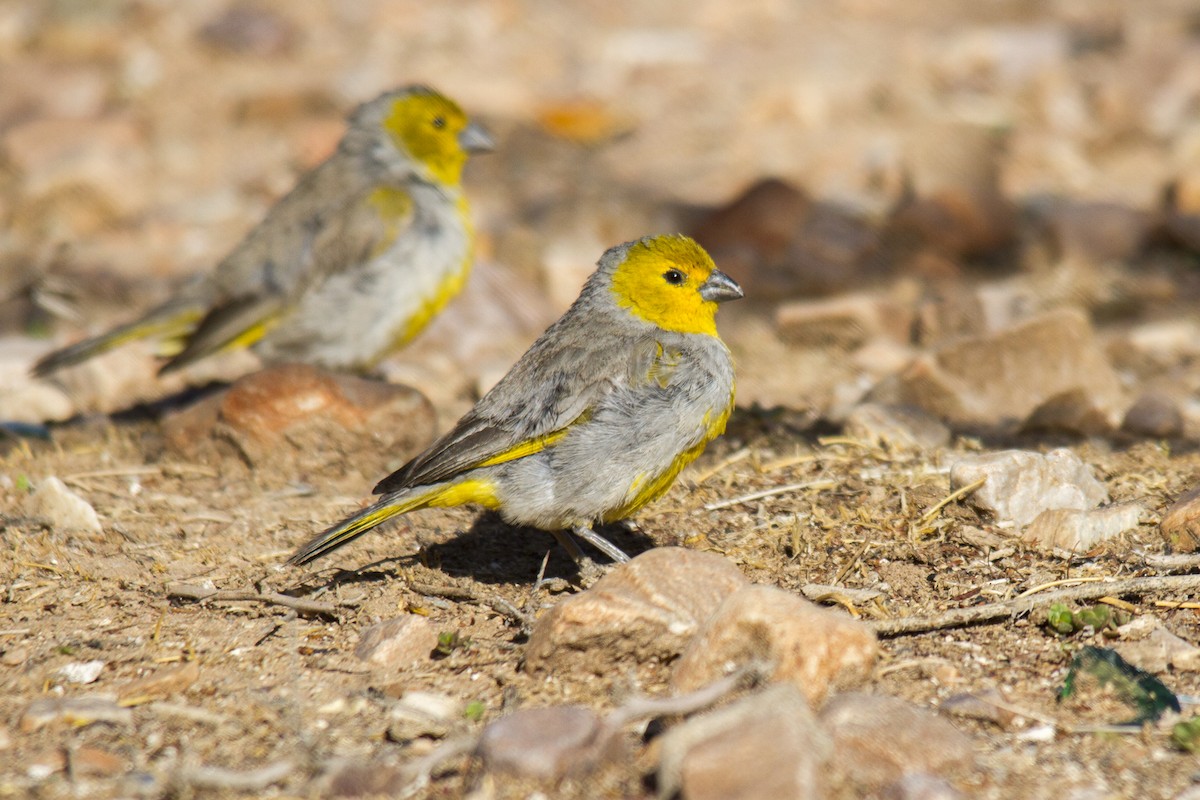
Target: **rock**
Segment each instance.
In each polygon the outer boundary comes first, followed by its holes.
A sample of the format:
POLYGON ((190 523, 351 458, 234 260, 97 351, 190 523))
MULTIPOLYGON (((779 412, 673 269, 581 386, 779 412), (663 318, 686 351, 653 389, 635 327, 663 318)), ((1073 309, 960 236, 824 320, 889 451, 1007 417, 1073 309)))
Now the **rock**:
POLYGON ((882 298, 863 294, 854 294, 825 299, 794 301, 780 306, 775 313, 775 324, 782 339, 792 345, 809 348, 833 348, 843 350, 853 350, 880 336, 887 336, 897 341, 906 341, 912 318, 904 310, 882 298))
POLYGON ((1160 531, 1173 551, 1184 553, 1200 552, 1200 487, 1195 487, 1182 494, 1163 514, 1160 524, 1160 531))
POLYGON ((31 515, 45 519, 57 531, 69 532, 102 533, 103 529, 95 509, 84 499, 67 488, 59 478, 51 476, 39 482, 34 491, 26 501, 26 507, 31 515))
POLYGON ((1086 317, 1076 310, 1061 309, 1034 317, 994 334, 960 340, 937 349, 931 357, 915 360, 906 370, 876 386, 869 399, 895 405, 916 405, 959 428, 1000 428, 1017 426, 1047 401, 1077 392, 1110 429, 1116 425, 1122 405, 1119 379, 1100 346, 1086 317))
POLYGON ((55 673, 69 683, 82 684, 89 684, 95 682, 105 667, 105 662, 97 659, 85 662, 71 662, 58 669, 55 673))
POLYGON ((86 695, 85 696, 61 698, 54 697, 42 698, 31 703, 22 714, 18 726, 21 733, 31 733, 51 723, 62 722, 74 727, 80 727, 99 722, 125 726, 132 725, 132 711, 117 704, 111 695, 86 695))
POLYGON ((1016 214, 1011 202, 996 190, 956 186, 942 188, 925 196, 908 198, 894 210, 883 231, 880 250, 896 259, 896 268, 919 274, 931 274, 928 265, 948 263, 955 264, 964 259, 986 256, 1012 243, 1016 229, 1016 214))
POLYGON ((364 630, 354 651, 355 656, 362 660, 378 665, 399 669, 427 660, 437 645, 438 635, 432 624, 422 616, 410 614, 375 624, 364 630))
POLYGON ((129 768, 126 760, 108 751, 93 747, 85 746, 75 749, 71 756, 71 765, 76 774, 84 776, 99 777, 111 777, 124 772, 129 768))
POLYGON ((231 53, 264 57, 278 56, 290 52, 294 47, 297 36, 295 26, 275 11, 256 5, 238 3, 227 9, 214 19, 203 26, 199 33, 200 38, 212 47, 231 53))
POLYGON ((1073 389, 1046 399, 1032 411, 1020 427, 1022 433, 1065 433, 1086 436, 1100 435, 1112 429, 1111 416, 1094 402, 1094 398, 1082 389, 1073 389))
POLYGON ((404 797, 410 788, 415 776, 409 771, 387 762, 352 762, 337 764, 314 780, 313 792, 315 796, 333 798, 389 797, 404 797))
POLYGON ((1108 500, 1107 490, 1093 475, 1091 469, 1069 450, 1058 449, 1044 455, 1028 451, 1010 450, 964 457, 951 466, 950 477, 951 490, 955 491, 985 478, 984 484, 968 496, 972 505, 993 515, 997 522, 1011 521, 1024 528, 1046 509, 1090 509, 1108 500))
POLYGON ((1161 620, 1154 617, 1143 616, 1117 629, 1121 640, 1114 647, 1126 661, 1143 670, 1153 673, 1162 673, 1170 669, 1180 672, 1194 672, 1200 670, 1200 648, 1166 629, 1161 620))
POLYGON ((1112 343, 1110 350, 1119 367, 1130 369, 1151 367, 1156 371, 1169 369, 1188 359, 1200 357, 1200 325, 1194 320, 1177 318, 1151 321, 1133 327, 1112 343))
POLYGON ((868 675, 878 655, 878 644, 872 631, 864 624, 839 611, 822 608, 796 595, 775 587, 754 585, 741 588, 728 597, 704 624, 688 644, 675 667, 671 681, 678 691, 690 691, 717 680, 734 669, 750 662, 759 662, 771 665, 770 681, 789 681, 800 689, 811 704, 818 705, 832 688, 843 688, 861 683, 868 675))
POLYGON ((28 648, 22 645, 14 645, 0 653, 0 664, 9 667, 15 667, 23 665, 28 659, 30 654, 28 648))
POLYGON ((33 378, 28 371, 36 359, 49 352, 48 344, 23 337, 3 336, 0 340, 0 420, 31 423, 68 420, 76 410, 71 398, 58 386, 33 378))
POLYGON ((1164 228, 1167 236, 1179 246, 1200 253, 1200 175, 1194 174, 1183 175, 1168 185, 1164 193, 1164 228))
POLYGON ((12 737, 7 726, 0 724, 0 751, 6 750, 12 746, 12 737))
POLYGON ((394 742, 405 742, 424 737, 439 739, 448 735, 454 724, 462 718, 462 702, 450 696, 422 691, 406 691, 391 710, 387 737, 394 742))
POLYGON ((864 403, 852 410, 845 421, 843 428, 845 435, 857 440, 899 451, 913 451, 932 450, 948 445, 951 438, 950 430, 936 418, 919 408, 881 405, 874 403, 864 403))
POLYGON ((1110 202, 1087 202, 1053 198, 1033 202, 1028 207, 1035 236, 1041 236, 1040 243, 1045 249, 1044 257, 1049 264, 1068 262, 1080 265, 1093 266, 1115 263, 1123 264, 1137 257, 1146 245, 1153 231, 1155 217, 1147 212, 1110 202))
POLYGON ((603 727, 600 719, 586 707, 573 705, 522 709, 487 725, 480 736, 477 751, 489 771, 546 780, 556 781, 571 773, 585 772, 601 758, 609 742, 602 740, 603 727))
POLYGON ((876 246, 876 235, 872 225, 861 216, 832 204, 812 200, 801 190, 779 179, 769 178, 756 183, 727 205, 713 211, 693 228, 692 234, 743 287, 749 296, 763 301, 798 295, 813 296, 841 291, 854 285, 866 257, 876 246))
POLYGON ((189 661, 180 664, 160 669, 153 673, 124 685, 118 689, 118 698, 124 702, 136 701, 136 703, 169 697, 186 691, 201 675, 198 661, 189 661))
POLYGON ((67 768, 67 759, 63 749, 55 748, 34 754, 24 762, 25 774, 34 781, 41 781, 67 768))
POLYGON ((414 389, 321 370, 308 365, 288 364, 265 369, 238 380, 230 387, 164 419, 163 428, 169 447, 192 457, 218 442, 230 444, 252 465, 275 460, 292 464, 298 455, 323 458, 330 465, 362 458, 365 444, 382 459, 405 458, 429 442, 434 432, 434 412, 428 400, 414 389))
POLYGON ((1184 418, 1177 404, 1169 396, 1156 392, 1147 392, 1140 396, 1127 411, 1121 426, 1121 431, 1135 436, 1159 439, 1180 437, 1184 430, 1184 418))
POLYGON ((820 718, 834 743, 833 770, 840 782, 861 789, 876 789, 896 782, 908 775, 925 774, 946 778, 957 771, 969 769, 974 762, 974 748, 971 739, 945 720, 930 712, 890 696, 861 693, 849 693, 833 698, 821 711, 820 718))
POLYGON ((671 728, 662 736, 658 783, 660 799, 679 795, 687 800, 767 800, 771 798, 816 798, 824 796, 826 766, 831 750, 829 738, 821 729, 800 690, 789 684, 778 684, 713 712, 692 718, 671 728))
POLYGON ((748 583, 740 571, 726 557, 675 547, 655 548, 612 570, 588 590, 560 602, 536 621, 525 652, 525 668, 533 671, 574 666, 600 673, 610 668, 613 662, 631 656, 641 661, 653 658, 669 658, 679 654, 693 634, 727 596, 748 583))
POLYGON ((1096 544, 1137 527, 1142 508, 1141 504, 1136 502, 1111 505, 1103 508, 1090 510, 1064 509, 1048 509, 1040 513, 1021 533, 1021 539, 1035 546, 1045 549, 1056 549, 1074 552, 1086 551, 1096 544))

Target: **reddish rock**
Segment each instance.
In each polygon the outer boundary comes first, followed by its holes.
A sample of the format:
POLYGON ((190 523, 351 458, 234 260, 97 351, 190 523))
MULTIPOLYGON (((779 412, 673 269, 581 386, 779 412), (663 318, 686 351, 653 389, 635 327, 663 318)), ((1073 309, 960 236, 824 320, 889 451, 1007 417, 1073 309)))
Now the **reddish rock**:
POLYGON ((602 722, 592 711, 582 706, 554 706, 519 710, 488 725, 481 734, 477 751, 489 771, 546 780, 558 780, 570 773, 585 771, 601 758, 608 743, 604 740, 602 722))
POLYGON ((128 769, 128 762, 119 756, 108 751, 93 747, 84 746, 77 749, 71 754, 71 765, 76 775, 100 777, 109 777, 122 773, 128 769))
POLYGON ((1189 553, 1200 551, 1200 486, 1183 493, 1164 513, 1160 523, 1160 531, 1174 552, 1189 553))
POLYGON ((853 286, 860 276, 862 266, 876 245, 875 232, 868 221, 842 208, 810 199, 803 191, 779 179, 766 179, 756 183, 727 205, 712 212, 694 227, 692 234, 710 253, 722 268, 738 280, 750 297, 761 301, 799 295, 827 294, 853 286))
POLYGON ((537 620, 526 649, 525 665, 528 670, 580 668, 599 673, 611 668, 614 661, 631 656, 641 660, 672 657, 682 651, 690 637, 729 594, 747 584, 744 576, 729 560, 717 555, 674 547, 661 547, 649 551, 612 570, 588 590, 559 603, 537 620))
POLYGON ((850 693, 833 698, 821 711, 820 718, 833 740, 834 754, 831 762, 837 782, 868 791, 881 788, 914 774, 948 777, 970 768, 974 761, 974 748, 971 739, 943 718, 894 697, 874 694, 850 693))
POLYGON ((1179 407, 1169 396, 1156 392, 1147 392, 1139 397, 1127 411, 1120 428, 1123 432, 1136 436, 1159 439, 1177 437, 1183 434, 1184 426, 1184 419, 1179 407))
POLYGON ((438 641, 438 634, 430 622, 423 617, 411 614, 375 624, 363 631, 354 651, 355 656, 362 660, 378 665, 398 669, 428 660, 438 641))
POLYGON ((199 37, 210 46, 232 53, 268 57, 286 54, 294 48, 297 36, 295 27, 290 21, 273 10, 247 3, 239 3, 230 7, 202 28, 199 37))
POLYGON ((283 365, 265 369, 238 380, 232 386, 164 419, 163 426, 168 445, 187 456, 201 454, 216 442, 230 444, 252 465, 269 459, 292 460, 299 454, 332 462, 348 458, 356 460, 375 454, 377 458, 389 460, 412 454, 429 442, 434 432, 434 412, 428 400, 415 389, 322 370, 308 365, 283 365))
POLYGON ((687 800, 771 800, 775 798, 816 798, 824 796, 826 764, 831 750, 829 739, 817 723, 803 695, 792 684, 775 685, 718 710, 692 718, 670 729, 662 738, 658 783, 661 798, 678 794, 687 800))
POLYGON ((966 339, 940 348, 929 358, 919 359, 898 375, 879 384, 870 395, 875 402, 917 405, 956 426, 968 428, 1000 428, 1018 426, 1040 406, 1053 399, 1077 392, 1109 428, 1116 427, 1122 402, 1121 384, 1085 315, 1077 311, 1064 309, 1037 316, 992 335, 966 339))
POLYGON ((855 686, 867 678, 878 654, 878 644, 872 631, 864 624, 841 612, 820 607, 801 597, 775 587, 754 585, 742 588, 729 596, 704 624, 688 644, 674 670, 671 683, 681 692, 697 689, 714 681, 741 665, 759 663, 770 665, 770 680, 790 682, 800 689, 811 704, 818 705, 831 689, 855 686))
POLYGON ((913 320, 912 315, 895 303, 883 297, 863 294, 856 294, 827 299, 796 301, 780 305, 775 314, 776 326, 782 339, 793 345, 815 348, 855 349, 880 336, 885 336, 895 341, 907 342, 913 320))

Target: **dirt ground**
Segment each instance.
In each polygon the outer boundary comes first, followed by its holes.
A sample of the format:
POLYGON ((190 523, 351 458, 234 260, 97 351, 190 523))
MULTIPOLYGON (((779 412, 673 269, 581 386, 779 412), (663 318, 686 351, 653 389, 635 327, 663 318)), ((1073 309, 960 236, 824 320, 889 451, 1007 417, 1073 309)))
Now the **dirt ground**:
MULTIPOLYGON (((499 150, 467 167, 482 261, 462 299, 384 373, 427 394, 445 430, 568 302, 604 247, 653 231, 684 227, 762 177, 781 177, 878 225, 906 194, 960 181, 1007 197, 1026 221, 1042 198, 1111 202, 1145 234, 1169 183, 1179 180, 1194 221, 1200 202, 1196 10, 1187 2, 804 3, 758 2, 550 4, 527 0, 424 3, 17 2, 0 0, 0 369, 0 401, 49 344, 115 323, 221 257, 302 171, 330 152, 347 108, 401 82, 430 81, 495 130, 499 150), (962 124, 1010 135, 1002 159, 981 165, 953 139, 962 124)), ((363 442, 252 468, 229 450, 186 459, 166 445, 159 414, 197 396, 153 377, 153 358, 119 353, 92 371, 48 439, 0 437, 0 797, 314 796, 322 764, 405 764, 428 750, 388 739, 389 710, 403 691, 421 689, 480 704, 459 726, 473 732, 511 708, 569 702, 606 710, 631 693, 665 693, 671 664, 631 663, 620 673, 532 676, 521 669, 524 635, 511 618, 463 593, 537 614, 576 589, 574 567, 545 532, 515 530, 468 509, 419 512, 303 571, 281 564, 313 532, 358 507, 377 480, 406 459, 363 442), (22 715, 38 699, 120 691, 138 679, 190 663, 199 669, 168 701, 130 702, 130 723, 21 729, 22 715), (419 613, 458 644, 410 669, 380 670, 353 657, 362 629, 402 613, 419 613), (27 511, 27 493, 53 475, 94 505, 104 529, 96 536, 61 533, 27 511), (205 766, 244 771, 288 760, 293 773, 264 790, 202 790, 178 777, 205 766), (247 600, 196 601, 171 596, 180 585, 283 594, 334 604, 332 616, 247 600), (98 659, 104 668, 87 686, 67 682, 61 668, 98 659)), ((774 334, 775 298, 751 298, 720 317, 739 364, 739 404, 728 430, 630 530, 607 532, 628 553, 674 544, 727 555, 754 581, 797 591, 809 582, 880 591, 879 600, 853 609, 867 620, 908 617, 1003 600, 1088 578, 1158 575, 1144 557, 1167 551, 1157 524, 1165 508, 1200 480, 1196 248, 1081 238, 1050 249, 1075 271, 1039 272, 1029 240, 978 261, 961 251, 905 266, 871 286, 904 298, 915 280, 936 291, 1019 275, 1089 313, 1118 364, 1129 402, 1147 388, 1170 389, 1186 419, 1180 437, 958 435, 947 448, 900 453, 844 438, 830 409, 919 350, 916 342, 863 353, 789 345, 774 334), (948 469, 959 455, 1012 447, 1042 450, 1067 445, 1094 469, 1114 500, 1144 503, 1139 528, 1072 557, 1040 555, 959 502, 924 517, 950 493, 948 469), (1132 328, 1180 323, 1185 347, 1119 349, 1132 328), (760 499, 723 502, 795 483, 800 486, 760 499)), ((1010 728, 956 718, 978 743, 978 770, 957 782, 964 795, 993 798, 1170 798, 1200 779, 1195 756, 1172 746, 1168 726, 1131 734, 1069 732, 1123 719, 1104 702, 1055 700, 1075 651, 1114 641, 1104 633, 1055 634, 1035 615, 882 640, 882 658, 867 688, 933 708, 957 693, 998 689, 1028 720, 1010 728)), ((629 731, 629 756, 586 778, 548 788, 494 781, 456 760, 416 796, 653 797, 639 732, 629 731)), ((1200 642, 1198 611, 1155 604, 1195 598, 1145 595, 1124 598, 1187 642, 1200 642)), ((1200 672, 1166 671, 1159 676, 1178 695, 1200 697, 1200 672)), ((240 362, 190 376, 195 384, 236 376, 240 362)), ((1120 237, 1124 229, 1084 213, 1082 229, 1120 237)))
MULTIPOLYGON (((55 432, 54 442, 12 446, 0 466, 5 481, 55 473, 93 501, 106 526, 103 535, 62 536, 25 517, 6 491, 3 651, 25 653, 21 662, 3 668, 0 718, 11 723, 2 788, 9 796, 123 796, 135 791, 128 774, 30 780, 22 768, 67 748, 94 747, 117 756, 126 768, 164 780, 182 762, 248 769, 286 757, 299 765, 280 790, 301 795, 316 766, 334 757, 363 761, 412 757, 386 738, 388 704, 405 689, 424 689, 483 703, 481 724, 512 707, 577 701, 603 710, 631 691, 664 692, 669 664, 631 664, 621 674, 531 676, 520 669, 523 638, 512 621, 478 604, 435 599, 412 586, 467 587, 535 614, 559 598, 531 587, 548 552, 547 576, 573 577, 571 564, 544 533, 515 530, 466 510, 420 512, 385 534, 370 536, 311 571, 282 568, 280 561, 316 527, 353 507, 368 482, 356 469, 333 475, 296 470, 251 471, 236 460, 190 464, 165 456, 153 422, 78 424, 55 432), (133 725, 17 733, 15 724, 31 701, 47 694, 113 690, 153 671, 186 660, 199 664, 199 679, 164 710, 151 703, 133 708, 133 725), (395 672, 369 667, 351 655, 360 630, 373 621, 415 611, 467 643, 441 658, 395 672), (167 586, 208 582, 220 589, 272 590, 344 603, 336 619, 299 615, 285 608, 244 602, 202 604, 168 599, 167 586), (97 683, 86 687, 67 686, 56 673, 65 664, 96 659, 106 663, 97 683)), ((1019 546, 1005 555, 964 541, 964 528, 981 524, 974 512, 952 505, 930 525, 917 520, 949 492, 944 468, 962 448, 928 457, 896 456, 848 443, 825 444, 790 427, 785 415, 742 410, 728 433, 639 524, 639 532, 611 534, 629 552, 669 543, 724 553, 754 580, 796 590, 809 582, 882 589, 881 599, 865 616, 899 617, 1013 597, 1030 588, 1061 579, 1146 574, 1134 552, 1163 550, 1153 524, 1076 559, 1047 559, 1019 546), (822 480, 836 488, 799 490, 711 512, 703 505, 780 485, 822 480)), ((1116 722, 1055 701, 1073 651, 1084 643, 1108 644, 1103 635, 1060 637, 1034 618, 887 639, 871 688, 934 707, 954 693, 1000 688, 1012 705, 1062 724, 1116 722)), ((1084 788, 1122 797, 1169 797, 1190 784, 1196 771, 1194 756, 1172 749, 1166 730, 1148 729, 1138 736, 1062 734, 1043 742, 981 723, 962 723, 978 735, 978 770, 963 789, 980 797, 1062 797, 1084 788)), ((1155 444, 1114 447, 1094 443, 1075 447, 1119 499, 1143 498, 1155 514, 1200 471, 1200 455, 1155 444)), ((561 786, 555 796, 644 795, 649 789, 633 764, 561 786)), ((1200 638, 1196 611, 1157 609, 1138 597, 1136 614, 1154 615, 1189 642, 1200 638)), ((436 780, 422 796, 459 796, 479 777, 455 771, 436 780)), ((1200 675, 1185 673, 1162 676, 1179 695, 1200 695, 1200 675)), ((522 788, 500 783, 500 796, 521 796, 522 788)))

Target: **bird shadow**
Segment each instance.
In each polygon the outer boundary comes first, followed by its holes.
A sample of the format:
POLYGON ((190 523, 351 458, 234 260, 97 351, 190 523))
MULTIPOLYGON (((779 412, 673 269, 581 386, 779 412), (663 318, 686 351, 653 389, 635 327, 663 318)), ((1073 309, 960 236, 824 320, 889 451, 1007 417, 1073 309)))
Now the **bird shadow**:
MULTIPOLYGON (((453 577, 466 577, 485 584, 532 583, 537 580, 545 559, 545 578, 560 577, 573 582, 580 578, 578 568, 552 535, 540 529, 508 525, 494 512, 485 512, 477 517, 470 527, 445 541, 425 545, 419 557, 426 565, 440 570, 453 577)), ((643 533, 616 524, 596 527, 596 532, 632 557, 655 546, 654 541, 643 533)), ((610 561, 584 541, 578 543, 585 553, 603 567, 607 567, 610 561)))

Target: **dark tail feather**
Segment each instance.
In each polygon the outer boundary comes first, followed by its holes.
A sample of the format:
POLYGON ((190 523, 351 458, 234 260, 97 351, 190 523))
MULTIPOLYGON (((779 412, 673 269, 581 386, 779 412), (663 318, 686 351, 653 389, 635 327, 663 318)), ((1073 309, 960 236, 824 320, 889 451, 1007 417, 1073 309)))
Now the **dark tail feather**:
POLYGON ((34 376, 45 377, 62 368, 80 363, 131 341, 152 337, 161 337, 165 339, 180 339, 188 334, 201 316, 201 312, 192 307, 179 307, 170 306, 160 308, 138 321, 118 327, 108 332, 76 343, 48 354, 35 363, 31 371, 34 376))
POLYGON ((423 494, 417 497, 398 497, 394 495, 379 501, 315 536, 295 552, 286 562, 290 565, 303 565, 330 553, 371 530, 391 518, 421 506, 425 498, 423 494))

